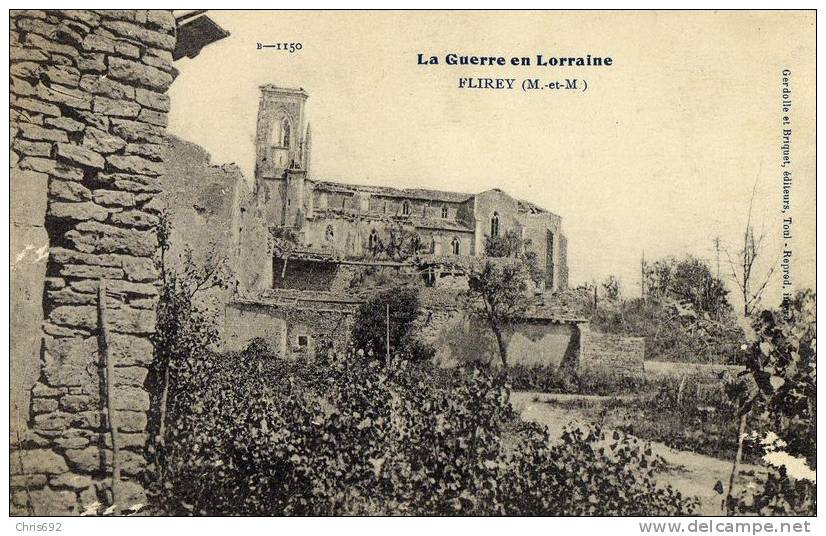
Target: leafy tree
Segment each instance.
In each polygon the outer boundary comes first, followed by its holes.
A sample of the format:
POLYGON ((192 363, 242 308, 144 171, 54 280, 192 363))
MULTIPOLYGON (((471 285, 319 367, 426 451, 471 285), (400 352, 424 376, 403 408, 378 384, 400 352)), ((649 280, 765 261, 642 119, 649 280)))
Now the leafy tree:
POLYGON ((486 256, 495 258, 510 257, 515 257, 522 253, 524 247, 523 240, 516 231, 510 229, 496 236, 485 236, 484 247, 486 256))
POLYGON ((389 329, 390 355, 398 355, 417 361, 429 359, 434 351, 416 337, 415 322, 420 312, 420 303, 418 291, 414 286, 392 288, 377 294, 367 302, 361 305, 356 315, 352 331, 352 342, 355 348, 374 356, 378 359, 384 357, 387 351, 388 310, 389 308, 389 329))
POLYGON ((169 390, 178 369, 201 350, 219 341, 219 336, 214 316, 196 302, 196 297, 213 289, 222 289, 227 287, 226 259, 210 254, 211 262, 202 265, 195 262, 191 248, 185 247, 177 264, 169 260, 170 240, 173 229, 169 212, 163 211, 155 228, 160 246, 160 253, 157 262, 161 278, 161 286, 157 312, 156 330, 152 337, 155 350, 155 359, 153 363, 153 374, 158 393, 157 418, 158 437, 163 442, 169 390))
POLYGON ((657 299, 673 298, 692 305, 696 311, 702 313, 706 312, 718 318, 732 309, 727 297, 728 292, 723 282, 714 276, 705 262, 689 255, 681 259, 667 257, 644 266, 644 275, 648 296, 657 299))
POLYGON ((515 258, 521 260, 524 265, 527 274, 535 285, 539 285, 542 280, 544 275, 539 265, 538 257, 535 251, 531 250, 531 239, 522 239, 517 232, 511 229, 497 236, 485 236, 485 256, 493 258, 515 258))
MULTIPOLYGON (((752 322, 756 337, 747 354, 745 374, 753 381, 748 384, 740 384, 729 392, 741 409, 740 449, 749 419, 752 428, 766 435, 760 442, 766 454, 764 460, 772 466, 767 479, 755 494, 735 499, 729 484, 728 511, 738 510, 745 513, 815 515, 816 493, 814 480, 796 474, 816 470, 816 295, 811 289, 799 292, 779 309, 762 311, 752 322)), ((738 468, 739 456, 732 467, 732 483, 738 468)))
POLYGON ((618 301, 621 296, 621 283, 617 277, 613 275, 609 275, 606 279, 602 284, 603 294, 608 300, 613 301, 618 301))
POLYGON ((527 280, 529 275, 524 263, 518 260, 511 260, 503 262, 494 262, 488 259, 480 266, 475 266, 470 269, 468 276, 468 304, 472 314, 487 324, 495 336, 502 365, 507 369, 507 347, 504 337, 504 332, 514 321, 523 316, 529 302, 527 293, 528 289, 527 280))

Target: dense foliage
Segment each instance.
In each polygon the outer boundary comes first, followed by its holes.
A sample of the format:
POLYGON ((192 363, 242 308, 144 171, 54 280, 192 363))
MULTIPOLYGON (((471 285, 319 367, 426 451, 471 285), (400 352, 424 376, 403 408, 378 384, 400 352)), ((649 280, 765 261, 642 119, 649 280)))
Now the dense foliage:
MULTIPOLYGON (((638 438, 660 442, 678 450, 686 450, 724 459, 732 459, 737 448, 736 406, 729 400, 724 387, 734 378, 703 377, 686 375, 651 377, 602 373, 580 373, 555 369, 551 367, 513 365, 509 370, 509 378, 515 390, 602 396, 609 397, 595 405, 586 398, 554 401, 549 404, 561 411, 576 411, 608 427, 622 430, 638 438)), ((749 461, 755 457, 751 449, 746 453, 749 461)))
POLYGON ((814 515, 816 511, 816 485, 814 475, 816 468, 816 295, 812 290, 800 291, 779 309, 762 311, 752 322, 756 338, 747 355, 745 372, 753 381, 754 389, 742 388, 732 393, 732 397, 746 413, 747 422, 764 454, 763 459, 769 466, 769 473, 766 479, 758 484, 756 491, 746 490, 735 500, 734 508, 741 513, 814 515))
POLYGON ((426 247, 420 235, 414 230, 412 230, 400 223, 396 223, 389 226, 385 235, 377 234, 371 237, 368 244, 368 252, 372 257, 376 258, 400 261, 405 260, 425 251, 426 247))
POLYGON ((683 258, 666 257, 649 264, 644 265, 644 276, 647 296, 656 299, 671 298, 690 305, 699 313, 708 313, 712 316, 718 316, 730 313, 732 308, 728 300, 728 292, 724 283, 720 278, 714 276, 705 261, 689 255, 683 258))
POLYGON ((646 341, 646 358, 651 360, 707 363, 741 363, 744 357, 741 348, 746 339, 728 299, 728 293, 722 280, 714 276, 706 263, 699 259, 689 256, 681 259, 667 257, 644 265, 645 298, 624 298, 619 281, 611 275, 599 286, 595 295, 596 283, 582 290, 579 313, 590 317, 593 327, 602 332, 644 337, 646 341))
POLYGON ((519 391, 535 391, 540 392, 608 396, 626 394, 638 394, 651 387, 644 376, 625 373, 621 374, 612 374, 607 371, 578 371, 564 366, 558 367, 553 366, 514 364, 509 367, 509 379, 514 390, 519 391))
POLYGON ((435 352, 417 336, 415 325, 420 309, 419 290, 414 286, 392 288, 377 294, 360 306, 355 317, 352 333, 352 344, 357 348, 364 350, 368 355, 383 360, 387 353, 388 329, 390 355, 399 356, 417 362, 430 359, 435 352))
MULTIPOLYGON (((629 415, 619 427, 636 437, 661 442, 675 449, 690 451, 722 459, 732 459, 737 449, 737 431, 736 408, 726 396, 726 385, 734 379, 723 379, 713 382, 701 381, 697 378, 689 377, 678 378, 666 377, 650 384, 649 388, 654 387, 653 394, 646 394, 624 408, 629 415)), ((746 460, 753 460, 753 454, 750 450, 746 452, 746 460)))
POLYGON ((485 235, 484 241, 485 255, 489 257, 499 258, 504 257, 514 257, 523 251, 523 241, 519 234, 514 230, 508 230, 503 233, 492 236, 485 235))
POLYGON ((484 239, 484 246, 485 256, 491 258, 513 258, 521 261, 525 269, 525 273, 535 285, 539 285, 543 278, 543 272, 539 265, 537 254, 531 247, 531 240, 522 238, 515 230, 508 230, 503 233, 493 236, 486 235, 484 239))
POLYGON ((481 515, 510 514, 581 515, 688 514, 696 505, 669 488, 655 487, 653 477, 660 462, 643 446, 622 434, 606 437, 598 430, 569 430, 559 443, 549 444, 545 430, 516 420, 509 402, 509 388, 502 375, 481 369, 470 369, 443 382, 433 382, 429 369, 398 359, 388 368, 358 355, 321 357, 307 362, 286 361, 259 351, 261 347, 238 354, 222 355, 207 353, 184 363, 171 394, 167 440, 159 458, 165 478, 158 500, 173 514, 312 515, 363 514, 481 515))

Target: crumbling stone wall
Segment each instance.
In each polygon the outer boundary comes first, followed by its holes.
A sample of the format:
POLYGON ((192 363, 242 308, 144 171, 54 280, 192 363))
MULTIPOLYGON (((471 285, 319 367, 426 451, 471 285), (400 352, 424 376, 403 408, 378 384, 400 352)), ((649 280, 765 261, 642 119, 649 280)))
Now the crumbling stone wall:
MULTIPOLYGON (((44 278, 37 272, 26 280, 25 291, 12 296, 12 310, 42 307, 42 330, 27 347, 12 354, 13 383, 19 381, 16 370, 33 371, 34 385, 19 386, 17 391, 30 391, 30 404, 21 394, 16 402, 26 411, 12 432, 11 476, 11 508, 17 514, 76 514, 98 503, 111 504, 112 440, 108 419, 107 386, 101 341, 101 308, 109 336, 108 353, 116 368, 112 379, 122 480, 115 483, 120 510, 146 501, 142 478, 147 468, 148 412, 151 400, 145 384, 154 353, 149 337, 154 329, 158 274, 155 264, 158 178, 164 172, 161 150, 170 102, 165 92, 173 80, 172 53, 176 40, 175 19, 170 11, 12 10, 10 24, 11 192, 26 192, 36 209, 46 207, 42 222, 49 248, 41 252, 45 265, 44 278), (99 304, 98 293, 100 279, 107 279, 109 292, 99 304)), ((41 240, 23 235, 32 244, 21 244, 18 234, 16 248, 40 250, 41 240)), ((36 325, 15 326, 15 341, 37 330, 36 325)), ((42 219, 36 214, 28 224, 35 232, 42 219)))
POLYGON ((580 370, 584 370, 615 375, 640 375, 644 373, 645 346, 645 339, 641 337, 634 337, 596 332, 583 324, 580 328, 580 353, 579 364, 580 370))
POLYGON ((271 306, 261 304, 232 301, 225 306, 224 322, 222 328, 222 342, 224 351, 241 351, 245 349, 251 340, 258 338, 264 339, 273 351, 284 354, 287 343, 287 333, 285 319, 279 318, 271 306))
POLYGON ((312 357, 320 345, 330 343, 336 351, 345 351, 349 343, 349 337, 352 330, 357 304, 318 300, 275 303, 244 301, 239 299, 228 303, 226 307, 223 329, 223 342, 225 351, 242 351, 253 338, 262 338, 267 342, 272 350, 282 356, 297 357, 301 356, 312 357))

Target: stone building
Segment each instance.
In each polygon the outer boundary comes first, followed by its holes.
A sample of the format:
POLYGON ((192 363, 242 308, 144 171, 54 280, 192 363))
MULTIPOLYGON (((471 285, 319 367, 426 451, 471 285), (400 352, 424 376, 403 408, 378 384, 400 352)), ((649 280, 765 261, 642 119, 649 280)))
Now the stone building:
MULTIPOLYGON (((310 171, 311 143, 310 127, 305 114, 305 105, 308 95, 304 90, 265 85, 261 90, 256 136, 256 187, 263 219, 271 226, 290 230, 305 251, 336 259, 369 259, 389 239, 392 231, 405 232, 419 241, 418 254, 439 257, 480 257, 485 253, 485 237, 502 235, 511 230, 535 252, 544 276, 542 284, 548 292, 567 288, 567 248, 561 217, 532 203, 514 198, 501 190, 494 189, 475 194, 423 189, 407 189, 349 184, 313 177, 310 171)), ((268 266, 259 269, 269 272, 268 266)))
MULTIPOLYGON (((254 338, 263 338, 282 356, 312 356, 321 342, 345 349, 356 311, 375 291, 405 283, 419 286, 422 305, 419 329, 423 337, 437 348, 437 361, 448 366, 462 360, 496 355, 496 346, 486 327, 475 324, 460 305, 462 291, 467 288, 467 268, 485 254, 486 238, 512 234, 520 238, 525 248, 535 253, 542 276, 529 311, 506 335, 509 354, 514 363, 551 366, 597 364, 592 350, 602 339, 572 307, 566 307, 564 296, 568 281, 567 246, 560 217, 532 203, 514 198, 497 188, 475 194, 433 190, 358 185, 324 180, 311 175, 311 135, 305 112, 306 91, 266 85, 262 87, 257 121, 255 182, 250 202, 239 203, 234 222, 239 237, 236 292, 225 308, 224 339, 227 349, 242 349, 254 338), (397 256, 387 248, 400 236, 416 245, 397 256)), ((616 369, 639 367, 641 355, 616 346, 616 369)))
POLYGON ((180 57, 195 57, 203 46, 228 35, 202 12, 173 13, 169 10, 15 10, 10 12, 10 63, 11 319, 10 512, 19 515, 73 515, 115 503, 116 513, 147 504, 143 478, 147 474, 151 390, 147 382, 154 356, 151 335, 155 328, 159 273, 154 259, 159 245, 153 228, 160 212, 160 177, 165 170, 161 146, 165 137, 170 100, 165 93, 178 74, 172 62, 180 57))

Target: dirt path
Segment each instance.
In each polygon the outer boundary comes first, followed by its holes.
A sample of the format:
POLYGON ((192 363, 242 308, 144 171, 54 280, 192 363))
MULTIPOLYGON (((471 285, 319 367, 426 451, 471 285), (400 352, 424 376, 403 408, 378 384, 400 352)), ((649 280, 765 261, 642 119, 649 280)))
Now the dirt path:
MULTIPOLYGON (((715 491, 714 487, 718 480, 726 487, 731 469, 731 462, 687 451, 676 450, 658 442, 651 442, 653 452, 663 458, 671 468, 660 474, 660 480, 671 485, 684 494, 696 496, 701 500, 699 515, 722 515, 721 508, 722 496, 715 491)), ((582 411, 573 409, 562 409, 551 404, 555 402, 576 400, 588 405, 597 405, 609 399, 605 397, 573 395, 551 395, 543 393, 523 392, 513 392, 511 398, 512 406, 525 420, 547 425, 552 440, 560 437, 564 428, 570 423, 588 424, 594 421, 582 411)), ((746 473, 760 472, 760 467, 752 465, 744 465, 735 487, 740 489, 749 483, 750 479, 746 473)))

